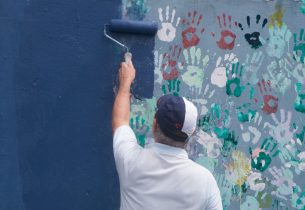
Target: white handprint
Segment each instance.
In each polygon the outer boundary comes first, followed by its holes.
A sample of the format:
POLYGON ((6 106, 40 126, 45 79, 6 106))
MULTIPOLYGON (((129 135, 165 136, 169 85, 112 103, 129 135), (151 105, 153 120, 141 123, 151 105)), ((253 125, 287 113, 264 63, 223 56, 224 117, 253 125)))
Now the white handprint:
POLYGON ((164 9, 160 8, 158 9, 159 15, 159 19, 161 23, 161 29, 159 29, 157 33, 158 37, 161 41, 169 42, 173 41, 176 35, 176 27, 179 25, 180 21, 180 17, 177 18, 175 26, 173 26, 176 13, 176 11, 174 8, 172 11, 171 18, 169 21, 169 6, 166 6, 165 19, 162 13, 164 9))
POLYGON ((300 160, 298 165, 298 169, 301 171, 305 171, 305 151, 302 152, 297 155, 300 160))
POLYGON ((247 181, 251 190, 259 192, 259 191, 263 191, 265 188, 265 183, 263 182, 262 175, 261 173, 251 171, 249 177, 248 175, 247 181))
POLYGON ((192 101, 197 107, 199 112, 199 116, 207 114, 208 110, 207 105, 206 107, 207 103, 207 99, 209 99, 214 95, 215 91, 215 90, 210 91, 210 93, 209 90, 209 84, 206 85, 203 95, 200 98, 196 99, 192 99, 192 101), (209 93, 208 95, 208 91, 209 93))
POLYGON ((202 145, 206 149, 207 153, 207 156, 211 158, 216 158, 220 155, 222 146, 222 144, 221 142, 213 132, 210 136, 208 133, 200 130, 196 133, 195 138, 196 138, 198 143, 202 145))
POLYGON ((297 80, 297 81, 302 83, 305 82, 305 65, 303 60, 302 62, 300 56, 297 55, 296 52, 293 52, 293 56, 291 53, 287 53, 287 56, 279 61, 279 65, 290 75, 297 80))
POLYGON ((282 57, 283 56, 286 45, 290 46, 289 45, 289 41, 292 35, 292 34, 289 29, 288 29, 286 24, 281 25, 283 26, 274 26, 269 28, 269 33, 270 37, 269 38, 269 42, 266 48, 267 54, 271 57, 275 57, 278 59, 282 57))
POLYGON ((155 63, 154 73, 156 77, 154 80, 155 82, 156 83, 161 85, 162 83, 163 78, 162 73, 162 67, 163 55, 161 52, 159 55, 158 51, 155 51, 154 54, 154 65, 155 63))
POLYGON ((230 53, 232 54, 227 54, 224 56, 223 63, 222 62, 222 58, 220 57, 219 56, 216 63, 216 67, 211 75, 211 82, 212 84, 222 88, 226 86, 227 77, 226 74, 226 68, 228 68, 230 67, 232 63, 237 63, 238 61, 238 59, 234 53, 230 53))
POLYGON ((293 136, 296 131, 296 129, 295 129, 292 131, 290 131, 290 124, 292 115, 291 111, 288 111, 287 114, 287 119, 285 119, 285 112, 282 108, 280 111, 281 116, 280 118, 281 120, 279 121, 274 113, 271 114, 271 116, 276 125, 272 125, 268 122, 267 121, 264 125, 264 129, 265 127, 269 127, 270 128, 269 133, 273 138, 277 140, 279 144, 284 145, 291 141, 293 138, 293 136))
POLYGON ((281 64, 275 61, 272 61, 267 67, 267 73, 263 74, 263 77, 265 81, 270 81, 271 85, 273 89, 278 91, 283 94, 289 89, 291 85, 291 81, 288 77, 287 73, 286 72, 282 66, 279 65, 281 64))
POLYGON ((255 197, 251 196, 246 196, 246 200, 240 205, 240 210, 258 210, 259 208, 259 203, 255 197))
POLYGON ((296 185, 293 181, 293 174, 291 170, 281 167, 280 169, 274 166, 269 169, 268 170, 273 177, 272 181, 271 179, 271 184, 278 188, 272 192, 272 194, 285 200, 287 200, 287 196, 293 194, 293 190, 296 185))
POLYGON ((290 143, 282 147, 279 153, 279 157, 283 165, 288 168, 294 168, 296 174, 300 174, 301 172, 299 168, 299 163, 300 165, 301 161, 297 161, 296 157, 298 156, 297 153, 299 152, 296 147, 296 143, 298 143, 301 147, 302 143, 297 141, 291 140, 290 143))
POLYGON ((205 68, 208 64, 209 60, 209 56, 207 55, 203 56, 200 48, 192 47, 191 47, 189 51, 186 48, 183 52, 185 60, 187 67, 186 66, 186 71, 182 76, 182 80, 191 88, 197 89, 200 95, 204 76, 204 70, 205 68))
POLYGON ((254 51, 251 56, 248 53, 246 56, 246 61, 244 64, 244 70, 245 70, 242 78, 244 82, 245 81, 249 81, 251 85, 252 84, 257 84, 258 80, 257 73, 261 66, 264 59, 264 57, 262 51, 254 51))
MULTIPOLYGON (((249 142, 252 139, 252 143, 255 144, 257 144, 261 136, 261 132, 255 127, 251 126, 248 127, 248 131, 243 132, 244 131, 244 127, 243 124, 240 125, 242 132, 242 137, 245 142, 249 142), (254 135, 253 139, 251 136, 252 133, 254 135)), ((254 123, 258 126, 259 126, 262 120, 262 116, 260 116, 258 112, 255 114, 254 123)))

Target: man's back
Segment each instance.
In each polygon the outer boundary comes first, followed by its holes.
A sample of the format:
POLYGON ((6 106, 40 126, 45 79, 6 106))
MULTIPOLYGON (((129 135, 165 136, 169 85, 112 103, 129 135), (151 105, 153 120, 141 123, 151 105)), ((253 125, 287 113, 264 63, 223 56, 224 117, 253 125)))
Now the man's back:
POLYGON ((121 210, 127 209, 164 210, 174 209, 181 210, 189 209, 193 210, 200 209, 214 209, 220 210, 222 207, 219 190, 216 182, 212 174, 206 169, 200 166, 189 159, 185 150, 157 143, 153 144, 150 148, 144 149, 138 146, 134 135, 131 129, 127 126, 122 126, 116 132, 114 138, 114 152, 121 185, 121 210))

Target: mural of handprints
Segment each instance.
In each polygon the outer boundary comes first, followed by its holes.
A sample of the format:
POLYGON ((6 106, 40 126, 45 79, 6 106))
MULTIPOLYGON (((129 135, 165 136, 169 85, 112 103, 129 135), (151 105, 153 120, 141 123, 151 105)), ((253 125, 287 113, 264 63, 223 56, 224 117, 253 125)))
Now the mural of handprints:
POLYGON ((208 169, 214 174, 220 188, 224 209, 236 210, 281 209, 305 209, 305 183, 302 178, 305 174, 305 28, 305 1, 298 2, 293 0, 281 1, 267 1, 263 0, 251 1, 229 0, 216 1, 212 0, 190 1, 163 1, 159 0, 133 1, 123 0, 123 15, 130 19, 147 20, 159 22, 159 29, 155 39, 155 48, 153 61, 155 65, 154 94, 153 98, 140 101, 132 100, 130 123, 141 146, 145 147, 152 143, 151 125, 154 115, 156 99, 165 94, 171 94, 185 97, 194 102, 199 111, 198 124, 199 134, 190 139, 187 149, 190 159, 208 169))

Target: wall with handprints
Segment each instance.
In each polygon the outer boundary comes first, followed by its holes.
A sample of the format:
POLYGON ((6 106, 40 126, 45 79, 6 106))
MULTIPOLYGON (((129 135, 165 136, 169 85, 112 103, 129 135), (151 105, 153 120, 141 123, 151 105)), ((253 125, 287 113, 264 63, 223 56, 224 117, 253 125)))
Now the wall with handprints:
POLYGON ((179 95, 187 98, 195 103, 199 111, 198 127, 202 130, 191 139, 187 149, 191 159, 209 169, 215 176, 221 191, 224 209, 305 209, 305 183, 302 177, 305 173, 305 63, 305 33, 304 29, 305 19, 303 2, 290 0, 280 1, 246 0, 205 0, 199 1, 123 0, 122 14, 124 18, 155 21, 159 22, 159 30, 155 38, 154 65, 154 98, 132 101, 132 114, 130 122, 142 146, 146 146, 153 141, 150 132, 157 98, 165 94, 179 95))

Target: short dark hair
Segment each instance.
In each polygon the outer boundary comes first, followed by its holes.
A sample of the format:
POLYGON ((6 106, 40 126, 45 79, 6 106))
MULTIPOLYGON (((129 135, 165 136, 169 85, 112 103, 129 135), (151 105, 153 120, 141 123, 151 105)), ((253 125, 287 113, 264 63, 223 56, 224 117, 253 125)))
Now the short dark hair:
POLYGON ((154 135, 156 139, 155 140, 159 143, 165 144, 166 145, 175 147, 184 148, 187 144, 188 141, 182 142, 177 141, 165 135, 162 131, 157 121, 157 125, 155 129, 154 130, 154 135))

